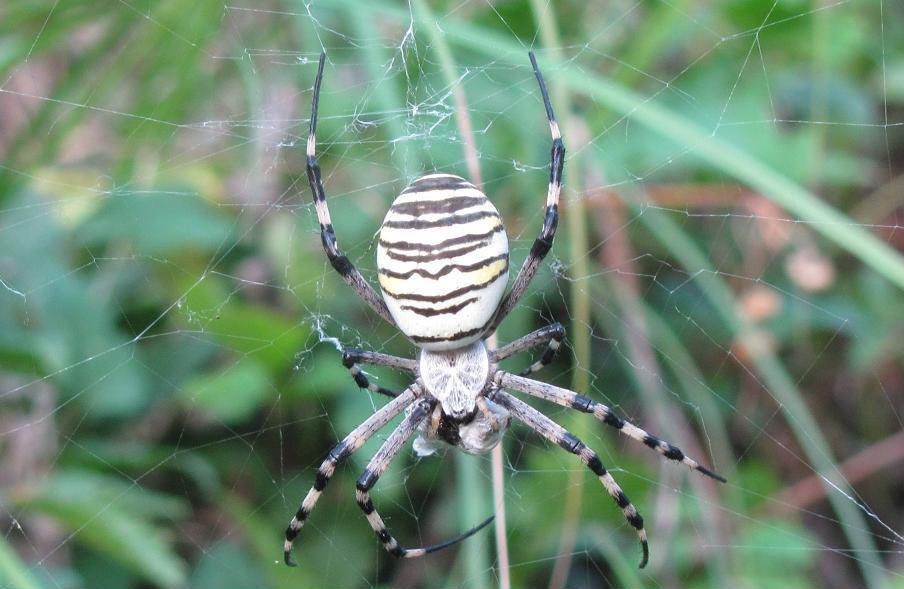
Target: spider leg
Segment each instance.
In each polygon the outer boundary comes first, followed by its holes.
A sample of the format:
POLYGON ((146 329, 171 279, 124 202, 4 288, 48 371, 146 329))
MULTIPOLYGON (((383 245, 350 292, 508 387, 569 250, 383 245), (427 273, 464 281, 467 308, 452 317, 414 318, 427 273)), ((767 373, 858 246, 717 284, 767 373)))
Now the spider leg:
POLYGON ((503 299, 489 333, 495 330, 501 322, 518 303, 552 245, 558 221, 558 208, 565 157, 565 149, 558 124, 555 118, 544 80, 539 70, 534 54, 530 51, 529 55, 535 76, 539 85, 551 131, 552 141, 550 175, 544 220, 542 228, 519 272, 508 295, 503 299))
POLYGON ((540 359, 520 373, 524 376, 539 371, 552 361, 565 336, 564 326, 557 322, 553 324, 530 333, 506 345, 495 353, 494 361, 498 362, 530 348, 546 343, 547 347, 540 359))
POLYGON ((316 128, 319 98, 325 62, 325 53, 321 53, 312 102, 312 109, 306 153, 306 170, 321 231, 321 239, 326 254, 331 264, 340 275, 371 308, 392 325, 396 325, 385 303, 339 247, 333 227, 322 181, 320 168, 316 156, 316 128))
POLYGON ((598 477, 605 489, 622 511, 627 521, 636 531, 641 544, 642 552, 641 569, 647 564, 649 554, 647 538, 643 523, 643 519, 614 479, 608 472, 595 452, 589 448, 578 438, 534 408, 499 389, 495 394, 493 400, 510 411, 512 415, 543 437, 575 455, 598 477))
POLYGON ((322 492, 333 475, 338 464, 363 446, 365 442, 416 399, 420 393, 420 388, 415 384, 390 401, 356 428, 332 449, 319 468, 314 484, 307 494, 285 531, 284 556, 285 563, 290 566, 296 566, 291 558, 291 552, 294 541, 320 497, 322 492))
POLYGON ((445 542, 421 548, 403 548, 389 531, 380 515, 376 510, 368 492, 388 468, 391 462, 398 454, 406 442, 431 411, 434 401, 424 399, 416 403, 402 422, 392 433, 371 460, 357 482, 356 499, 372 528, 386 550, 394 556, 404 558, 414 558, 443 549, 464 540, 490 523, 495 517, 489 518, 479 525, 445 542))
POLYGON ((497 432, 504 427, 508 427, 508 423, 503 424, 489 406, 486 397, 482 396, 478 396, 476 399, 476 405, 478 409, 490 425, 493 431, 497 432))
POLYGON ((385 366, 414 373, 416 369, 416 361, 380 353, 354 349, 349 349, 343 352, 343 364, 349 371, 359 387, 373 392, 391 397, 395 397, 399 394, 387 388, 370 383, 367 377, 359 367, 358 362, 385 366))
POLYGON ((629 437, 655 450, 668 459, 679 462, 709 477, 724 483, 728 481, 724 477, 704 467, 694 460, 685 455, 681 449, 666 441, 662 440, 618 416, 607 406, 575 392, 546 383, 500 371, 498 371, 495 378, 499 386, 517 391, 592 415, 607 425, 613 427, 629 437))

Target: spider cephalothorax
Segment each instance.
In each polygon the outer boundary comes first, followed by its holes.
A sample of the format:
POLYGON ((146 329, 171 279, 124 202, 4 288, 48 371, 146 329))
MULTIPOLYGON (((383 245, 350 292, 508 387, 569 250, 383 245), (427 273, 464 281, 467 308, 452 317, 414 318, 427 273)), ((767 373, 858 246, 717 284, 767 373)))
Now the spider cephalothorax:
POLYGON ((606 406, 580 394, 526 377, 549 364, 565 335, 559 323, 539 329, 493 352, 481 340, 493 332, 519 301, 554 241, 565 150, 544 83, 532 52, 530 58, 549 122, 552 139, 550 175, 543 226, 507 295, 509 261, 507 237, 498 212, 482 192, 466 180, 450 174, 430 174, 413 181, 393 203, 381 227, 377 259, 382 299, 338 247, 315 154, 317 109, 325 59, 322 53, 315 83, 307 151, 307 172, 320 225, 323 247, 332 266, 377 314, 400 329, 420 350, 417 360, 360 350, 346 350, 342 360, 360 387, 392 398, 335 446, 320 466, 313 485, 285 531, 284 559, 290 565, 292 544, 340 462, 362 446, 374 434, 403 412, 406 416, 380 447, 357 482, 356 500, 383 546, 394 556, 412 558, 450 546, 489 524, 493 518, 446 542, 423 548, 405 549, 391 536, 368 493, 409 438, 419 431, 413 447, 418 454, 427 456, 446 444, 474 454, 487 452, 498 444, 512 417, 577 457, 595 474, 638 535, 643 551, 641 567, 648 561, 648 546, 642 518, 593 450, 545 415, 506 391, 515 391, 584 412, 665 456, 719 481, 726 480, 689 458, 677 447, 620 418, 606 406), (414 381, 401 394, 370 383, 358 363, 381 365, 411 373, 414 381), (497 364, 516 354, 546 344, 542 357, 518 375, 501 370, 497 364))

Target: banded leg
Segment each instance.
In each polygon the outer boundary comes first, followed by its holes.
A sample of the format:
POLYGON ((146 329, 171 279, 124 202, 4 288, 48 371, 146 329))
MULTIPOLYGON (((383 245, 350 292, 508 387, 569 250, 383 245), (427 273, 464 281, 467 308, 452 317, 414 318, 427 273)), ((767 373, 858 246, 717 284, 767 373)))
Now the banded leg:
POLYGON ((552 139, 550 174, 544 221, 539 235, 535 240, 528 256, 518 273, 511 290, 501 303, 492 327, 487 333, 494 331, 502 321, 516 305, 526 290, 530 282, 538 270, 541 263, 552 246, 558 221, 558 208, 565 157, 565 149, 560 130, 556 121, 543 77, 539 70, 534 54, 530 51, 529 56, 540 90, 549 123, 552 139))
POLYGON ((380 515, 376 510, 368 492, 388 468, 391 462, 398 454, 406 442, 426 418, 433 407, 431 401, 424 399, 417 403, 374 456, 357 482, 356 500, 378 538, 389 553, 399 558, 414 558, 443 549, 461 541, 474 534, 492 521, 493 516, 481 524, 446 542, 426 547, 412 549, 402 547, 389 531, 380 515))
POLYGON ((325 62, 325 53, 321 53, 312 102, 312 108, 306 154, 306 170, 321 231, 321 238, 324 249, 331 264, 340 275, 373 310, 391 324, 396 325, 384 301, 355 267, 339 247, 332 224, 321 176, 321 172, 316 156, 316 128, 319 98, 325 62))
POLYGON ((285 531, 284 556, 285 563, 290 566, 296 566, 291 557, 291 552, 294 541, 320 497, 322 492, 333 475, 338 464, 361 447, 364 443, 415 400, 420 393, 418 386, 412 386, 390 401, 349 434, 333 448, 320 466, 313 486, 309 491, 285 531))
POLYGON ((565 334, 564 326, 557 322, 549 326, 539 329, 508 344, 495 353, 494 360, 498 362, 530 348, 546 343, 547 347, 540 359, 520 373, 523 376, 539 371, 550 363, 564 338, 565 334))
POLYGON ((706 468, 684 454, 680 448, 651 434, 620 417, 607 406, 575 392, 546 383, 500 371, 496 375, 496 382, 502 387, 514 390, 592 415, 607 425, 613 427, 629 437, 655 450, 666 458, 683 464, 694 470, 723 483, 727 482, 724 477, 706 468))
POLYGON ((414 373, 416 369, 416 361, 397 357, 386 354, 355 349, 348 349, 343 354, 343 364, 349 371, 359 387, 373 392, 391 397, 395 397, 399 394, 387 388, 370 383, 367 377, 359 367, 358 362, 385 366, 414 373))
POLYGON ((510 411, 512 415, 543 437, 575 455, 596 475, 608 493, 622 511, 629 524, 636 530, 642 549, 640 568, 644 568, 648 561, 649 552, 647 539, 642 517, 604 466, 595 452, 589 448, 578 438, 529 405, 502 391, 497 391, 493 400, 510 411))
POLYGON ((478 410, 490 426, 493 432, 499 432, 504 429, 507 429, 510 421, 506 418, 505 422, 500 421, 499 417, 491 408, 486 397, 482 396, 478 396, 476 399, 476 405, 478 410))

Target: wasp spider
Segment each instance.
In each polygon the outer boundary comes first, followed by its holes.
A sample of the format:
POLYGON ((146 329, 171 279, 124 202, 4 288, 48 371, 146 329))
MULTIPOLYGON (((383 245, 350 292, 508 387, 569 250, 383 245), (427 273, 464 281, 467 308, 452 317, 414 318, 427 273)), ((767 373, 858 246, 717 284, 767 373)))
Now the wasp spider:
POLYGON ((552 136, 550 177, 543 226, 507 295, 509 252, 506 233, 496 208, 477 187, 456 175, 436 173, 417 178, 393 203, 380 229, 377 262, 382 299, 338 247, 314 150, 317 113, 325 56, 321 54, 314 90, 306 166, 326 255, 337 272, 378 315, 397 327, 420 349, 416 360, 369 351, 347 349, 342 359, 359 387, 389 396, 391 400, 338 443, 319 467, 314 483, 285 531, 284 561, 292 566, 290 549, 338 465, 395 417, 404 412, 405 417, 380 448, 357 481, 356 500, 385 549, 396 557, 417 557, 459 542, 490 523, 492 519, 442 544, 413 549, 402 547, 387 529, 368 493, 412 434, 419 433, 414 445, 416 453, 427 456, 446 443, 472 454, 486 453, 498 444, 512 417, 579 458, 597 477, 637 533, 642 547, 641 568, 648 562, 648 546, 642 518, 595 453, 578 438, 508 391, 515 391, 593 415, 597 419, 670 459, 724 483, 725 479, 694 461, 673 445, 622 419, 605 405, 580 394, 526 377, 550 363, 565 334, 559 323, 535 331, 493 352, 483 342, 517 304, 550 248, 556 231, 565 149, 544 82, 532 52, 529 56, 542 97, 552 136), (386 366, 410 373, 415 381, 400 394, 370 383, 358 363, 386 366), (499 368, 498 362, 545 343, 541 358, 517 376, 499 368))

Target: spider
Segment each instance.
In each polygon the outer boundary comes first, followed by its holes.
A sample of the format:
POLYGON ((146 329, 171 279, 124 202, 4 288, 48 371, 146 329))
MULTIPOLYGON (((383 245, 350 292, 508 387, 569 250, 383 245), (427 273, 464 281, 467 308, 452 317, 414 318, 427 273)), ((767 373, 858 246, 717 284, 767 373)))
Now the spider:
POLYGON ((595 452, 574 435, 506 390, 514 391, 586 413, 666 457, 723 483, 727 480, 685 455, 679 448, 624 420, 603 404, 581 394, 527 377, 551 362, 566 333, 558 322, 530 333, 494 352, 483 341, 517 305, 552 244, 557 224, 565 148, 535 56, 528 53, 546 111, 552 137, 550 175, 543 226, 507 295, 509 253, 507 236, 496 208, 477 187, 456 175, 435 173, 416 178, 393 202, 380 229, 377 262, 382 299, 337 245, 315 152, 318 103, 326 54, 321 53, 314 89, 307 150, 306 168, 326 255, 337 272, 376 313, 403 332, 420 350, 416 360, 371 351, 345 350, 342 361, 359 387, 392 398, 333 448, 318 469, 315 481, 285 531, 284 560, 292 567, 292 545, 339 464, 403 411, 404 418, 375 454, 356 483, 356 500, 384 548, 395 557, 416 558, 462 541, 491 522, 492 518, 448 541, 427 547, 405 549, 390 533, 368 494, 410 437, 418 432, 413 448, 420 455, 428 455, 447 444, 472 454, 486 453, 498 444, 513 418, 574 455, 595 474, 639 537, 642 550, 641 569, 647 564, 649 551, 642 518, 595 452), (414 382, 399 394, 371 383, 358 364, 379 365, 411 373, 414 382), (518 375, 501 370, 497 363, 514 355, 545 344, 543 355, 518 375))

